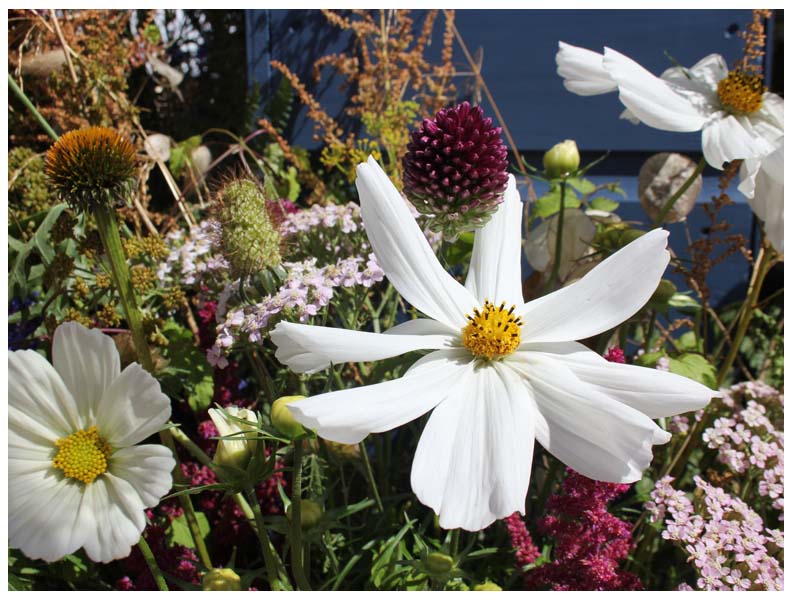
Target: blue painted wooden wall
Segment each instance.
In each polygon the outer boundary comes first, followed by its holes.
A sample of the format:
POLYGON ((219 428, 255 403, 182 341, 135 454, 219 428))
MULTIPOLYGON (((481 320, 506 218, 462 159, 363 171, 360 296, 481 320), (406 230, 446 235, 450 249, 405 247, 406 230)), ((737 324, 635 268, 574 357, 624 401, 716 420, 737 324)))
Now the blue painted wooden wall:
MULTIPOLYGON (((483 49, 483 74, 520 150, 537 157, 552 144, 567 138, 576 139, 585 156, 608 150, 612 153, 605 166, 606 175, 594 178, 603 181, 619 179, 631 202, 637 201, 636 182, 638 159, 650 153, 668 150, 684 151, 696 158, 700 150, 700 133, 669 133, 631 124, 618 118, 622 108, 614 94, 596 97, 580 97, 566 91, 556 71, 555 58, 558 40, 600 51, 607 45, 625 54, 657 74, 672 65, 665 52, 687 67, 713 51, 722 54, 730 64, 740 56, 743 42, 735 35, 752 19, 750 10, 561 10, 456 10, 456 25, 472 53, 483 49)), ((280 60, 312 86, 311 72, 313 61, 322 55, 347 49, 351 37, 328 24, 318 10, 247 10, 249 80, 261 86, 265 96, 279 77, 269 64, 270 59, 280 60)), ((714 301, 724 296, 731 287, 745 284, 749 275, 742 258, 736 256, 717 267, 712 274, 714 301)), ((330 114, 339 115, 346 97, 327 68, 318 87, 311 88, 330 114)), ((739 205, 728 209, 727 216, 737 232, 751 238, 754 222, 742 196, 733 189, 731 195, 739 205)), ((309 148, 314 147, 311 125, 301 111, 288 134, 292 142, 309 148)), ((692 236, 700 236, 708 222, 699 205, 688 219, 692 236)), ((700 200, 709 200, 716 192, 716 171, 708 170, 700 200)), ((644 214, 636 203, 626 203, 620 210, 624 218, 644 220, 644 214)), ((438 59, 441 48, 441 30, 437 27, 430 52, 438 59)), ((671 228, 677 249, 685 246, 685 235, 678 226, 671 228)), ((454 58, 459 70, 466 65, 457 44, 454 58)), ((421 11, 412 13, 419 20, 421 11)))

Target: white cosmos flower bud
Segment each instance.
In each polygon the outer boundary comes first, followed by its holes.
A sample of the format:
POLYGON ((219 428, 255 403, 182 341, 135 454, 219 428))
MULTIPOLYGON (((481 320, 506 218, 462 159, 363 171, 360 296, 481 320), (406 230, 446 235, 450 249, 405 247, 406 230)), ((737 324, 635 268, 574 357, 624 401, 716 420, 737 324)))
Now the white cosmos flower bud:
POLYGON ((217 409, 209 409, 209 414, 221 437, 231 439, 219 439, 214 461, 219 465, 245 469, 255 450, 257 443, 255 432, 258 424, 258 417, 256 412, 248 409, 230 406, 221 411, 217 409))

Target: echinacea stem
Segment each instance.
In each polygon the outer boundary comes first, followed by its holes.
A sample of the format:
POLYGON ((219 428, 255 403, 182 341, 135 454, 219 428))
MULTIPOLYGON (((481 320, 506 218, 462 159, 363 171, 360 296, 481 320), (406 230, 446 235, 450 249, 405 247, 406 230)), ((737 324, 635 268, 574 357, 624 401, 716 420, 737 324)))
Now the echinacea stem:
POLYGON ((93 213, 97 223, 97 228, 109 261, 113 279, 121 301, 131 332, 137 356, 141 364, 149 373, 154 374, 154 365, 143 328, 142 316, 131 280, 125 255, 119 233, 118 224, 114 208, 106 204, 101 204, 96 207, 93 213))
POLYGON ((294 577, 299 588, 304 591, 310 591, 311 588, 304 571, 303 559, 302 536, 301 507, 302 475, 302 457, 303 451, 301 439, 294 442, 293 467, 291 519, 291 560, 294 577))
POLYGON ((159 592, 160 591, 169 591, 166 581, 161 570, 158 565, 151 549, 143 535, 142 534, 138 542, 138 547, 150 571, 159 592))

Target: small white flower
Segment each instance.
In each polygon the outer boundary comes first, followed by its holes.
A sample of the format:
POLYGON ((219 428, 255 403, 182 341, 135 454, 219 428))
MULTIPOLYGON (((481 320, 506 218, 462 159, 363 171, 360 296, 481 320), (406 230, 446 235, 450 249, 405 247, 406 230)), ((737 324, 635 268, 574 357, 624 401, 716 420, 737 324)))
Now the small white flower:
POLYGON ((258 422, 258 415, 252 410, 235 406, 230 406, 222 410, 212 408, 207 411, 220 436, 229 439, 219 439, 214 460, 218 465, 229 466, 244 469, 254 453, 257 443, 256 433, 258 422))
POLYGON ((58 326, 53 338, 53 365, 33 350, 9 352, 8 526, 10 547, 21 549, 28 557, 54 561, 83 547, 91 561, 107 562, 127 556, 146 526, 144 508, 155 506, 170 489, 175 461, 170 450, 162 445, 135 445, 160 430, 171 414, 170 400, 162 393, 158 382, 135 362, 121 371, 118 351, 110 337, 72 322, 58 326))
POLYGON ((512 176, 502 204, 487 225, 476 232, 468 278, 465 287, 444 271, 402 198, 378 164, 372 158, 356 170, 365 230, 382 270, 403 298, 428 317, 402 323, 382 334, 280 322, 271 334, 279 360, 299 372, 313 372, 341 362, 379 360, 415 350, 435 350, 417 361, 402 378, 373 385, 322 394, 288 405, 298 421, 328 440, 356 444, 373 432, 388 431, 433 410, 421 437, 413 462, 411 482, 418 499, 439 514, 441 527, 478 530, 517 511, 524 513, 535 439, 559 459, 587 477, 610 482, 636 482, 652 459, 652 444, 668 442, 670 436, 650 419, 702 408, 716 392, 683 377, 646 368, 610 363, 575 341, 607 331, 638 311, 652 295, 669 260, 664 230, 651 231, 601 263, 579 281, 525 305, 521 289, 521 237, 522 205, 512 176))
POLYGON ((783 98, 764 90, 761 81, 739 70, 728 71, 726 63, 719 54, 710 54, 690 68, 673 67, 656 77, 629 58, 610 48, 605 48, 602 54, 560 42, 556 58, 558 74, 563 78, 566 89, 580 95, 595 95, 618 91, 620 100, 627 109, 621 116, 635 123, 641 122, 656 129, 679 132, 701 131, 702 150, 707 163, 720 170, 725 162, 743 159, 740 190, 748 199, 756 215, 765 221, 769 239, 778 251, 783 252, 783 146, 784 124, 783 98))

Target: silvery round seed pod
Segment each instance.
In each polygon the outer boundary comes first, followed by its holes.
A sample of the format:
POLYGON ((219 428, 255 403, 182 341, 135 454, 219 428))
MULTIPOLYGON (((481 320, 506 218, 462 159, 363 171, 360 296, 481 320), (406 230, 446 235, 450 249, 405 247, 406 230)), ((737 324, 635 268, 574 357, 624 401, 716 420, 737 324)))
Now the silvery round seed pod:
POLYGON ((144 140, 144 148, 148 156, 155 160, 161 160, 162 162, 166 162, 170 159, 171 151, 171 140, 169 136, 159 133, 152 133, 144 140))
MULTIPOLYGON (((663 152, 651 156, 643 165, 640 170, 638 180, 638 192, 641 204, 651 219, 655 220, 659 215, 663 207, 669 200, 691 176, 697 166, 695 162, 685 155, 663 152)), ((683 221, 692 210, 702 188, 702 177, 698 176, 694 181, 675 203, 672 208, 663 219, 663 223, 673 223, 683 221)))

